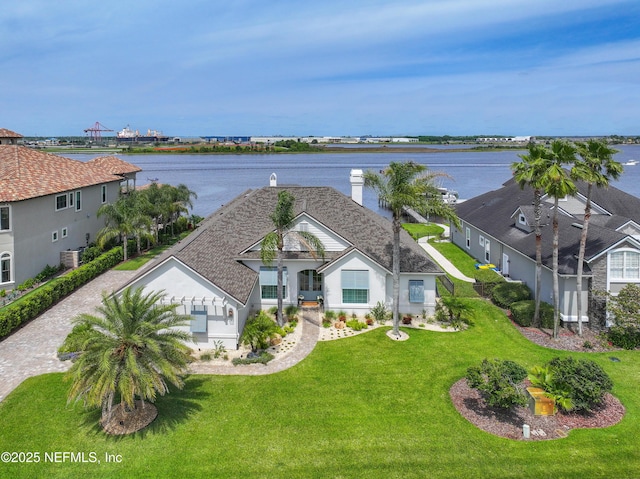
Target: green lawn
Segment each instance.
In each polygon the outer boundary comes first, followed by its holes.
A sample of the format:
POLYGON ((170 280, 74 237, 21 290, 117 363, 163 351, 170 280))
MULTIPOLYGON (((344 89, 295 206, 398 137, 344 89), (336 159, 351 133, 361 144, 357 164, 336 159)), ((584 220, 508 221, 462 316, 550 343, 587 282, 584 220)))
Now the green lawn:
POLYGON ((497 308, 483 300, 473 300, 476 310, 475 326, 461 333, 441 333, 411 329, 408 342, 389 341, 382 328, 348 339, 319 343, 309 357, 291 369, 270 376, 190 376, 185 389, 158 399, 159 418, 146 430, 129 437, 106 437, 96 425, 100 413, 66 405, 66 385, 59 374, 43 375, 26 381, 0 404, 0 451, 41 452, 40 464, 1 464, 0 476, 13 478, 162 477, 307 478, 311 477, 450 478, 468 477, 487 478, 625 478, 640 477, 639 417, 640 411, 640 366, 637 352, 614 352, 621 362, 609 361, 612 354, 575 354, 595 359, 614 378, 614 393, 628 410, 621 424, 605 429, 575 430, 566 439, 534 442, 512 441, 487 434, 460 417, 447 395, 451 385, 485 357, 511 359, 529 367, 565 353, 545 349, 525 341, 497 308), (44 452, 95 452, 101 464, 56 463, 44 462, 44 452), (121 463, 105 463, 105 454, 121 455, 121 463))
POLYGON ((405 223, 401 226, 416 240, 422 237, 438 237, 444 232, 444 228, 439 225, 431 223, 432 224, 414 223, 405 223))

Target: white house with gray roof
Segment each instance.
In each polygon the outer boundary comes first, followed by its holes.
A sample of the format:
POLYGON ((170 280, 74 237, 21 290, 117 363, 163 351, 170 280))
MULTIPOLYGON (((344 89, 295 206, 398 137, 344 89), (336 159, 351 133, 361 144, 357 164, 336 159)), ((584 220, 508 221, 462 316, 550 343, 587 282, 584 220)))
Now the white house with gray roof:
MULTIPOLYGON (((577 298, 577 260, 586 200, 587 184, 577 181, 578 195, 562 199, 559 203, 559 263, 560 315, 564 323, 577 322, 577 300, 582 302, 583 320, 594 329, 601 329, 606 326, 604 304, 593 291, 608 291, 615 294, 628 283, 640 283, 640 199, 611 186, 606 189, 592 188, 592 214, 589 226, 584 265, 582 298, 577 298)), ((457 212, 462 224, 460 229, 452 228, 451 240, 481 263, 492 263, 509 279, 522 281, 534 291, 535 287, 535 241, 533 207, 533 191, 529 188, 522 189, 512 177, 499 189, 478 196, 457 205, 457 212)), ((552 233, 553 198, 543 197, 542 244, 543 266, 541 299, 549 304, 553 301, 552 272, 552 233)))
MULTIPOLYGON (((267 267, 260 259, 260 243, 273 228, 270 216, 275 208, 278 192, 286 188, 295 198, 295 215, 294 230, 309 231, 321 239, 325 249, 325 257, 316 259, 298 243, 289 242, 285 246, 284 304, 297 304, 299 300, 314 301, 321 297, 326 309, 364 315, 380 300, 389 307, 392 297, 392 247, 393 237, 391 222, 361 205, 363 183, 361 170, 352 170, 352 198, 330 187, 279 186, 273 174, 270 186, 245 192, 206 218, 194 233, 173 247, 121 288, 145 286, 148 290, 165 291, 163 302, 176 304, 178 313, 191 315, 192 319, 188 328, 199 348, 212 347, 215 341, 222 341, 227 349, 236 349, 247 317, 261 309, 267 309, 277 304, 275 264, 267 267)), ((406 232, 401 231, 401 245, 400 312, 414 314, 433 313, 436 301, 436 277, 444 273, 406 232)))

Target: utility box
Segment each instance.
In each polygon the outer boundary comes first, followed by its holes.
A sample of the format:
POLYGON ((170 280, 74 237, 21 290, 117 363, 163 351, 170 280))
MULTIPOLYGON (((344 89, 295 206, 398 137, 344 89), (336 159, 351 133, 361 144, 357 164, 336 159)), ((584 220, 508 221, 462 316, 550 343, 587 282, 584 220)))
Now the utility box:
POLYGON ((527 391, 529 394, 529 409, 534 415, 545 416, 550 416, 555 414, 555 401, 547 396, 546 397, 543 389, 535 387, 528 387, 527 391))

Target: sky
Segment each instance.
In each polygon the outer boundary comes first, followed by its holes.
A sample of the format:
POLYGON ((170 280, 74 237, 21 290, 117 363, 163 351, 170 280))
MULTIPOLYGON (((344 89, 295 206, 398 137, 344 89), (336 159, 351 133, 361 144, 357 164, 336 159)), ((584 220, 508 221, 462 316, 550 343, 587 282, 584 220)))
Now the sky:
POLYGON ((27 136, 80 136, 97 122, 111 129, 161 130, 168 136, 230 135, 301 136, 508 135, 640 135, 640 2, 636 0, 371 0, 367 1, 219 0, 104 0, 97 2, 69 0, 20 0, 3 5, 0 20, 0 126, 27 136))

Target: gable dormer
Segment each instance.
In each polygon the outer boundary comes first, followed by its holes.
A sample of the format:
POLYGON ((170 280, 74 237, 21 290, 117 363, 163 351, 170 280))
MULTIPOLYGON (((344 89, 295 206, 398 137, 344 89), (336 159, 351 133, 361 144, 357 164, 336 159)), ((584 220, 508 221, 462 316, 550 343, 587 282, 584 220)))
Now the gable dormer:
POLYGON ((631 220, 615 230, 622 233, 623 233, 636 239, 640 241, 640 225, 631 220))
POLYGON ((511 218, 513 218, 515 222, 515 227, 528 233, 532 233, 534 224, 533 211, 533 206, 521 206, 512 214, 511 218))

